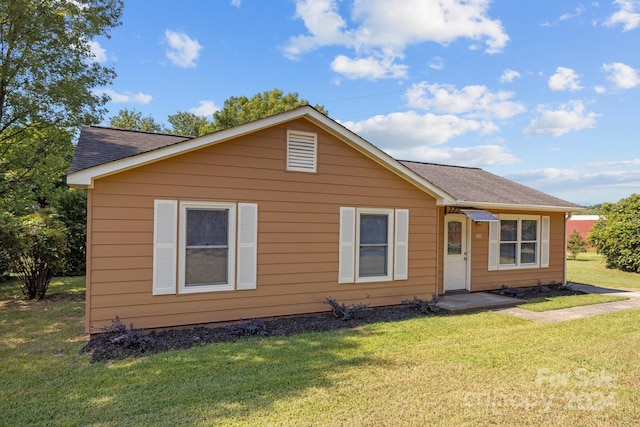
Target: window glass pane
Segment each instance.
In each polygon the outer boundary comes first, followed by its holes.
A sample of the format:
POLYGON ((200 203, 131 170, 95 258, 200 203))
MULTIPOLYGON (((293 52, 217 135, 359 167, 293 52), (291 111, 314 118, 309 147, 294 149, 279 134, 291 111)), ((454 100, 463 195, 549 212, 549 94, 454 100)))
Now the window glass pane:
POLYGON ((360 246, 359 271, 359 277, 374 276, 387 276, 387 246, 360 246))
POLYGON ((187 209, 187 231, 186 242, 187 246, 226 246, 228 243, 228 210, 200 209, 187 209))
POLYGON ((360 245, 373 244, 386 244, 388 235, 388 215, 366 214, 360 214, 360 245))
POLYGON ((537 220, 522 220, 521 224, 522 228, 522 234, 521 241, 537 241, 537 220))
POLYGON ((516 243, 500 243, 500 264, 509 265, 516 265, 516 243))
POLYGON ((537 253, 536 249, 537 243, 522 243, 521 246, 521 256, 520 254, 522 264, 536 264, 536 253, 537 253))
POLYGON ((501 220, 500 225, 501 226, 500 233, 500 240, 504 242, 505 241, 513 242, 517 241, 517 226, 518 220, 501 220))
POLYGON ((460 255, 462 252, 462 223, 458 221, 452 221, 448 223, 448 255, 460 255))
POLYGON ((192 286, 218 284, 227 283, 228 248, 195 248, 193 249, 186 249, 185 274, 185 286, 192 286))

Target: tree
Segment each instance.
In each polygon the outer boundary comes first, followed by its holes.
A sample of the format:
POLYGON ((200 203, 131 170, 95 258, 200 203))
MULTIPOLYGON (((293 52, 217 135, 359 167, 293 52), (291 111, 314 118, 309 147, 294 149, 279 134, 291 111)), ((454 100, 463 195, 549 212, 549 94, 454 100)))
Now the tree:
MULTIPOLYGON (((270 91, 266 91, 255 95, 250 99, 245 96, 228 98, 224 103, 223 109, 213 113, 213 130, 220 130, 225 129, 273 115, 291 110, 302 105, 309 105, 308 101, 304 99, 299 99, 297 93, 289 93, 285 95, 281 90, 275 89, 270 91)), ((314 107, 324 114, 328 114, 324 107, 316 104, 314 107)))
POLYGON ((51 199, 51 207, 59 219, 66 227, 66 255, 62 269, 55 273, 67 276, 77 276, 84 275, 86 270, 86 220, 87 194, 85 190, 63 188, 59 188, 51 199))
POLYGON ((213 124, 204 117, 195 115, 194 113, 179 111, 176 114, 168 116, 168 121, 172 126, 171 132, 178 135, 195 136, 201 136, 213 132, 213 124))
POLYGON ((567 244, 567 249, 571 256, 573 260, 576 260, 578 254, 586 252, 586 248, 587 242, 577 230, 574 228, 568 239, 567 244))
POLYGON ((66 227, 52 215, 43 215, 37 212, 26 216, 16 218, 9 214, 0 214, 0 250, 2 254, 9 262, 9 268, 12 273, 16 274, 22 283, 22 291, 29 300, 36 299, 42 299, 45 295, 49 284, 55 273, 61 269, 64 263, 66 251, 66 227))
POLYGON ((130 110, 125 108, 119 111, 116 116, 110 117, 109 122, 110 126, 113 127, 138 131, 159 133, 165 131, 163 126, 155 122, 154 118, 150 116, 143 117, 141 112, 132 109, 130 110))
POLYGON ((121 0, 0 0, 0 199, 12 198, 16 210, 24 209, 22 201, 31 191, 36 199, 47 190, 44 184, 58 181, 68 164, 72 137, 79 125, 98 123, 105 111, 103 107, 108 100, 106 95, 97 93, 96 89, 110 83, 115 76, 114 70, 95 62, 90 43, 97 36, 107 36, 110 29, 118 25, 123 6, 121 0))
POLYGON ((589 240, 592 245, 597 247, 599 253, 604 256, 608 268, 613 268, 630 272, 640 273, 640 194, 632 194, 632 195, 614 204, 606 203, 602 205, 602 218, 596 222, 589 235, 589 240))

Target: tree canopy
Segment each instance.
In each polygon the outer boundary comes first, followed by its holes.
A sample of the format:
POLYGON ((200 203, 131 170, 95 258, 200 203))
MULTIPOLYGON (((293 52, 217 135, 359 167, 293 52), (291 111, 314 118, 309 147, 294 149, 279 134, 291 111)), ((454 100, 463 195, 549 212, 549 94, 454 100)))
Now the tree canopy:
POLYGON ((598 252, 604 256, 608 267, 630 272, 640 273, 640 194, 634 194, 615 203, 606 203, 601 206, 603 218, 596 222, 589 235, 589 242, 598 248, 598 252))
POLYGON ((0 190, 1 210, 24 211, 33 207, 52 185, 59 185, 71 159, 73 135, 79 126, 98 123, 106 111, 103 107, 108 100, 106 95, 98 93, 96 89, 110 84, 115 76, 115 71, 96 62, 91 51, 91 41, 97 36, 108 36, 111 28, 119 25, 123 6, 121 0, 0 0, 0 190))
MULTIPOLYGON (((296 92, 284 94, 279 88, 259 93, 250 98, 245 96, 231 97, 226 100, 222 109, 213 113, 212 120, 189 112, 179 111, 175 114, 168 116, 168 121, 172 127, 166 128, 158 123, 150 116, 143 117, 141 112, 125 109, 119 111, 110 121, 110 126, 126 129, 153 132, 165 132, 190 136, 199 136, 236 126, 276 114, 288 111, 303 105, 309 105, 309 101, 300 98, 296 92)), ((329 114, 324 107, 316 104, 314 108, 325 114, 329 114)))

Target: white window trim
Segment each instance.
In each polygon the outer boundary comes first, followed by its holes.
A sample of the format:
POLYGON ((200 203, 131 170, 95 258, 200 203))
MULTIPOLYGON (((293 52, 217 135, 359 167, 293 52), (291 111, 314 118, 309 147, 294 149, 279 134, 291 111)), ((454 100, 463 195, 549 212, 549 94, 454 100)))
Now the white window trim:
POLYGON ((229 291, 235 289, 236 247, 236 203, 209 202, 191 201, 182 201, 180 205, 179 234, 179 259, 178 263, 179 267, 179 284, 178 289, 181 294, 208 292, 215 291, 229 291), (227 283, 222 284, 206 285, 191 287, 187 287, 185 283, 186 255, 186 213, 189 208, 204 209, 229 209, 228 228, 228 254, 227 277, 227 283))
POLYGON ((500 264, 500 246, 503 242, 500 238, 500 230, 498 229, 497 251, 498 263, 498 270, 506 270, 529 269, 540 268, 541 249, 542 245, 541 236, 541 229, 542 225, 541 216, 535 215, 500 214, 499 217, 500 221, 507 220, 517 220, 518 224, 517 229, 517 240, 514 242, 504 242, 507 243, 516 243, 516 264, 500 264), (533 220, 537 221, 536 232, 536 262, 523 264, 520 263, 521 257, 521 245, 523 242, 521 239, 522 228, 521 224, 523 220, 533 220))
POLYGON ((286 167, 287 171, 314 173, 317 173, 317 134, 315 133, 293 130, 287 130, 287 134, 286 167), (311 142, 313 149, 311 158, 307 158, 304 156, 298 159, 292 158, 291 154, 293 141, 297 136, 306 143, 311 142))
POLYGON ((394 209, 370 208, 356 208, 356 223, 355 262, 355 283, 372 282, 376 282, 393 281, 393 264, 395 242, 394 237, 394 209), (362 214, 387 215, 388 219, 387 240, 387 274, 384 276, 360 276, 360 271, 359 267, 360 259, 360 218, 362 214))

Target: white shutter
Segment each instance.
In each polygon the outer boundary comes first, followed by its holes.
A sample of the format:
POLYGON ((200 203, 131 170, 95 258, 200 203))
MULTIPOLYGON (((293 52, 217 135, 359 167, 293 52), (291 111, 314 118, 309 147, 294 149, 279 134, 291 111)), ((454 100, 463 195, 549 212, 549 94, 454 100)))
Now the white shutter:
POLYGON ((317 135, 314 133, 289 131, 287 137, 287 170, 293 171, 310 172, 316 172, 317 156, 317 135))
POLYGON ((176 267, 177 259, 176 255, 177 247, 177 201, 173 200, 154 200, 154 234, 153 257, 153 295, 158 295, 175 294, 176 290, 176 267))
POLYGON ((408 249, 409 227, 409 209, 397 209, 395 212, 395 257, 394 280, 406 280, 408 277, 408 249))
POLYGON ((238 245, 237 278, 237 290, 245 290, 256 289, 257 283, 257 238, 258 216, 258 204, 238 203, 238 245))
POLYGON ((355 255, 356 209, 353 207, 340 207, 340 214, 339 249, 339 274, 338 283, 353 283, 355 280, 355 255))
POLYGON ((550 230, 550 216, 542 216, 541 235, 541 255, 540 268, 549 268, 549 252, 550 230))
POLYGON ((498 269, 499 255, 500 250, 499 245, 499 238, 500 222, 491 221, 493 222, 489 222, 489 245, 488 268, 489 271, 496 270, 498 269))

